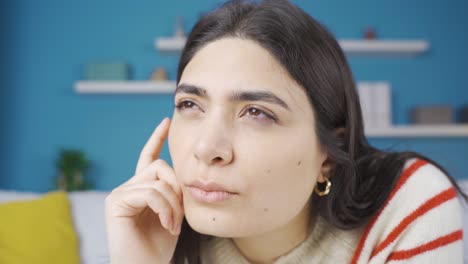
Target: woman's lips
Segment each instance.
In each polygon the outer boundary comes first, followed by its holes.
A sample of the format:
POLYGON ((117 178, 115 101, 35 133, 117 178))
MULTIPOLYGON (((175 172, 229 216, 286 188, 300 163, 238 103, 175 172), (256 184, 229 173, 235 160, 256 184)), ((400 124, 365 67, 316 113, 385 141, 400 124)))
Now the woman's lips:
POLYGON ((211 203, 224 201, 232 197, 237 194, 216 183, 212 182, 203 182, 198 180, 186 186, 192 197, 199 201, 211 203))
POLYGON ((208 191, 201 189, 197 187, 189 186, 187 186, 187 188, 192 197, 199 201, 204 202, 211 203, 220 202, 228 199, 232 197, 237 194, 224 191, 208 191))

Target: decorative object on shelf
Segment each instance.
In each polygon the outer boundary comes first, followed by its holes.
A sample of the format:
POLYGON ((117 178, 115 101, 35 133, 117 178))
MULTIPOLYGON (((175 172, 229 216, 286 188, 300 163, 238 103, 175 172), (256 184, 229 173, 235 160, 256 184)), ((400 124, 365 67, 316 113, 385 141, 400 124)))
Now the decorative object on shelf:
POLYGON ((174 37, 177 38, 186 38, 185 33, 183 25, 183 17, 179 16, 176 19, 176 23, 174 37))
POLYGON ((55 178, 56 188, 67 191, 87 190, 92 188, 92 184, 83 177, 89 168, 90 164, 85 155, 82 151, 73 149, 61 149, 58 159, 56 161, 56 165, 59 175, 55 178))
POLYGON ((419 106, 415 107, 411 110, 410 115, 411 123, 416 124, 449 124, 453 123, 454 119, 453 108, 449 105, 433 105, 429 106, 419 106))
POLYGON ((168 75, 166 69, 162 67, 158 67, 160 68, 155 69, 151 77, 151 80, 160 81, 168 80, 168 75))
POLYGON ((92 62, 85 65, 85 69, 84 78, 87 80, 126 80, 130 79, 130 72, 128 64, 123 62, 92 62))
POLYGON ((364 33, 364 38, 368 40, 371 40, 376 39, 376 33, 374 28, 373 27, 370 27, 366 28, 366 29, 364 33))
POLYGON ((458 114, 458 122, 461 123, 468 123, 468 105, 465 105, 461 107, 458 114))
POLYGON ((391 91, 391 87, 389 81, 381 81, 375 82, 361 81, 363 82, 358 82, 357 86, 364 122, 365 128, 375 128, 388 127, 392 125, 391 91))

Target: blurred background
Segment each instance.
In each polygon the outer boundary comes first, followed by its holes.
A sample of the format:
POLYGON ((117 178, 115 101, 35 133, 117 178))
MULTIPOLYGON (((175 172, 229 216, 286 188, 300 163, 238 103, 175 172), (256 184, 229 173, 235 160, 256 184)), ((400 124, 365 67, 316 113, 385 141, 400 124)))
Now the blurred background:
MULTIPOLYGON (((98 78, 102 71, 102 63, 115 63, 107 65, 111 71, 123 65, 129 81, 141 81, 153 79, 155 70, 164 68, 168 80, 175 80, 178 60, 178 52, 165 52, 155 47, 155 41, 162 37, 170 37, 175 34, 177 18, 182 18, 181 26, 187 35, 201 14, 214 9, 221 1, 211 0, 196 1, 180 0, 165 1, 91 0, 69 1, 59 0, 9 0, 0 2, 1 52, 0 86, 1 156, 0 189, 5 189, 43 192, 54 189, 60 172, 61 149, 75 149, 85 156, 89 167, 83 174, 95 190, 111 190, 132 176, 142 147, 157 124, 166 116, 172 116, 173 98, 171 93, 82 93, 75 90, 78 80, 98 78)), ((448 131, 460 122, 462 109, 468 102, 466 62, 468 58, 468 37, 466 33, 468 2, 463 0, 440 1, 432 0, 395 1, 298 0, 292 1, 322 23, 339 39, 362 39, 366 37, 393 40, 422 40, 428 46, 424 51, 410 55, 389 54, 380 55, 352 54, 348 57, 356 81, 387 81, 391 87, 391 122, 395 125, 408 125, 414 121, 411 114, 415 107, 427 105, 441 105, 453 110, 447 114, 448 131)), ((455 134, 443 130, 437 135, 422 136, 425 132, 416 132, 410 135, 380 134, 368 135, 372 144, 385 149, 418 151, 439 162, 457 179, 468 179, 466 164, 468 153, 468 132, 460 126, 455 134)), ((160 157, 171 163, 166 143, 160 157)))

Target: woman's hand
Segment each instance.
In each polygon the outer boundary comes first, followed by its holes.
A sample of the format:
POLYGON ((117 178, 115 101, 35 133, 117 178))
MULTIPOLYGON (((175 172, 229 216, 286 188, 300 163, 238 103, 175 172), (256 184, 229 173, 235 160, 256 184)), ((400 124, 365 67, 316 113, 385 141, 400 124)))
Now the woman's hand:
POLYGON ((110 260, 112 264, 123 263, 169 263, 174 253, 184 214, 182 200, 182 192, 175 177, 174 170, 164 161, 158 158, 164 142, 167 136, 170 124, 169 118, 165 118, 157 127, 143 148, 139 158, 135 174, 129 180, 112 191, 106 198, 105 208, 107 237, 108 237, 110 260))

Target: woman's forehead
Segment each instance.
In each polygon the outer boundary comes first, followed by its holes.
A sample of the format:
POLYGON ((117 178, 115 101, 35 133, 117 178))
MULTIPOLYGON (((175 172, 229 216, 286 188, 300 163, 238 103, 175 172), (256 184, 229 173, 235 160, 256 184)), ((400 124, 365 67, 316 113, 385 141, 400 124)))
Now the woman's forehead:
POLYGON ((198 51, 184 69, 179 84, 186 84, 196 86, 201 88, 207 93, 214 96, 228 97, 235 93, 249 91, 263 92, 272 93, 284 101, 293 104, 297 104, 300 99, 307 101, 305 92, 289 75, 287 71, 271 56, 269 52, 254 41, 236 38, 224 38, 210 43, 205 46, 198 51))
POLYGON ((223 84, 233 83, 237 86, 248 83, 253 84, 260 84, 264 83, 274 87, 279 81, 283 82, 288 80, 284 79, 281 67, 266 50, 251 40, 243 40, 236 38, 227 38, 214 41, 209 43, 198 51, 187 65, 182 75, 182 79, 188 75, 193 79, 202 78, 207 81, 218 82, 222 81, 223 84))

